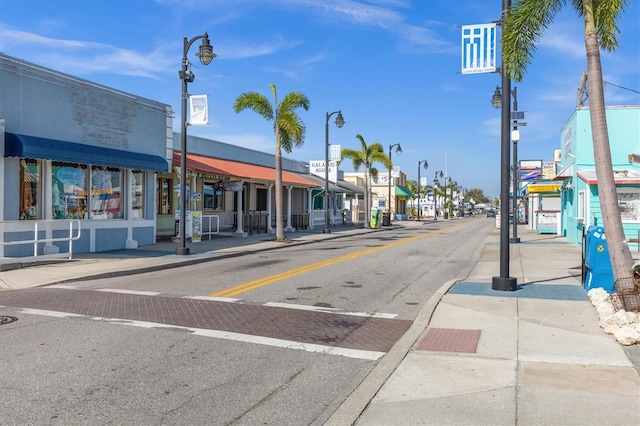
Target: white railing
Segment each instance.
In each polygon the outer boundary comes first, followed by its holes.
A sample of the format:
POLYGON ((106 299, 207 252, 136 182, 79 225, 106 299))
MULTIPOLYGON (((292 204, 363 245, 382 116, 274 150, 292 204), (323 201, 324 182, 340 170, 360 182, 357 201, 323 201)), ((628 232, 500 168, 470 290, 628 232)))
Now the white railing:
POLYGON ((202 236, 208 236, 210 240, 213 234, 219 234, 220 230, 220 217, 217 215, 202 215, 202 225, 203 229, 202 232, 202 236), (213 220, 215 220, 215 231, 213 230, 212 223, 213 220))
MULTIPOLYGON (((0 264, 12 263, 17 259, 24 261, 29 261, 41 259, 60 258, 66 257, 71 261, 72 255, 73 241, 80 239, 81 233, 81 222, 77 219, 62 220, 58 219, 50 220, 23 221, 25 220, 0 222, 0 228, 2 231, 0 246, 3 246, 3 253, 5 246, 9 246, 33 244, 33 256, 19 257, 0 257, 0 264), (53 228, 52 224, 61 225, 65 222, 68 222, 68 235, 64 237, 52 238, 39 238, 39 233, 42 224, 45 230, 53 228), (68 252, 43 254, 38 254, 38 244, 43 243, 65 242, 64 241, 68 242, 68 252), (4 241, 4 236, 9 232, 29 232, 32 224, 33 238, 26 240, 4 241), (11 226, 7 232, 7 225, 11 226), (77 232, 74 236, 74 230, 77 232)), ((61 229, 57 225, 56 230, 61 229)))

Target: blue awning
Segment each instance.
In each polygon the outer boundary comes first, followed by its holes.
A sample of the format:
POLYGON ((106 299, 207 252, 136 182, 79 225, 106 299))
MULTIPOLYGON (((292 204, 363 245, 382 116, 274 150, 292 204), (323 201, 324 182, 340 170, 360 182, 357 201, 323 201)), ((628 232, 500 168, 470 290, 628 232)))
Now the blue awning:
POLYGON ((70 142, 51 139, 17 134, 6 132, 5 137, 5 157, 16 157, 52 160, 61 162, 125 168, 137 170, 143 170, 159 172, 167 172, 169 168, 168 163, 163 157, 152 155, 119 150, 70 142))

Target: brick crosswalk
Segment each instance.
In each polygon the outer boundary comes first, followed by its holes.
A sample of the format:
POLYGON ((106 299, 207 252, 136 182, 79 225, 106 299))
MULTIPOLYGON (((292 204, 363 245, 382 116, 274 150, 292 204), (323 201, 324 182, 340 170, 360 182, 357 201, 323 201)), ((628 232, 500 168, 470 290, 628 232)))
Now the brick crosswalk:
POLYGON ((220 301, 155 295, 147 295, 85 290, 75 290, 56 288, 34 288, 30 289, 0 292, 0 305, 5 306, 52 311, 86 316, 148 322, 183 327, 224 331, 304 343, 366 351, 388 352, 409 327, 412 321, 396 319, 342 315, 333 313, 291 309, 245 303, 229 303, 220 301))

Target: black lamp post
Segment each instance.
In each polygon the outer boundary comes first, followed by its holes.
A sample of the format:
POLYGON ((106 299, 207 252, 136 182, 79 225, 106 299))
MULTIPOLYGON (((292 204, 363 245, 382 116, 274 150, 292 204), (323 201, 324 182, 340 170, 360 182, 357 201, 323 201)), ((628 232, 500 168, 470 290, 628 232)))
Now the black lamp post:
POLYGON ((186 247, 186 220, 187 198, 186 194, 187 144, 187 104, 188 94, 187 87, 188 83, 193 82, 195 77, 193 73, 189 70, 189 62, 187 56, 190 47, 197 40, 202 39, 202 42, 196 55, 200 60, 203 65, 208 65, 217 55, 213 52, 213 48, 210 44, 207 32, 203 34, 195 37, 189 40, 185 37, 183 40, 183 48, 182 67, 179 72, 179 76, 182 81, 181 126, 181 146, 180 195, 180 216, 179 223, 180 245, 176 250, 176 255, 190 255, 190 249, 186 247))
POLYGON ((329 120, 332 115, 337 114, 335 123, 338 128, 342 128, 345 122, 342 115, 340 110, 330 113, 326 113, 325 132, 325 227, 322 233, 331 233, 330 225, 329 208, 329 136, 329 120))
POLYGON ((388 204, 388 210, 390 216, 391 214, 391 180, 392 178, 391 174, 392 160, 391 162, 392 154, 392 150, 395 146, 396 148, 396 154, 401 155, 402 153, 402 149, 400 143, 396 143, 396 144, 389 145, 389 160, 388 183, 388 195, 389 199, 388 204))
POLYGON ((425 170, 428 168, 428 164, 427 160, 422 160, 418 162, 418 183, 417 181, 418 188, 418 199, 417 208, 418 206, 417 213, 417 220, 420 221, 420 196, 421 191, 420 174, 420 167, 422 164, 425 170))
POLYGON ((436 171, 433 182, 434 184, 434 220, 437 220, 438 215, 437 206, 437 195, 438 197, 437 191, 437 187, 439 183, 438 177, 442 178, 443 176, 443 172, 441 171, 436 171))
MULTIPOLYGON (((501 68, 502 88, 502 94, 497 89, 492 98, 492 103, 495 107, 497 104, 498 94, 500 99, 501 115, 501 179, 500 212, 501 216, 500 237, 500 275, 492 277, 492 289, 500 291, 513 291, 517 290, 517 278, 509 276, 509 270, 510 254, 508 221, 509 213, 509 171, 510 167, 509 163, 510 145, 509 125, 510 117, 510 101, 509 96, 511 89, 511 81, 506 72, 503 59, 503 63, 501 68), (504 223, 506 217, 506 226, 504 223)), ((502 0, 502 14, 501 23, 511 7, 511 0, 502 0)))
POLYGON ((518 128, 518 122, 516 116, 516 112, 518 111, 517 96, 517 86, 512 90, 513 102, 513 128, 511 133, 511 137, 513 144, 513 203, 512 207, 514 218, 512 236, 510 239, 510 243, 520 243, 520 239, 517 235, 518 215, 518 200, 519 178, 519 174, 520 172, 518 163, 517 144, 520 138, 518 128))

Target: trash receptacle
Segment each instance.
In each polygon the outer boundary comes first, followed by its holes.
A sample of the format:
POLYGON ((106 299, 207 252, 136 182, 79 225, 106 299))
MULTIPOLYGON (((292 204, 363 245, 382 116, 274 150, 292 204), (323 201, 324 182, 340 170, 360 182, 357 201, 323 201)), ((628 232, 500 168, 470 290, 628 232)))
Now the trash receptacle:
POLYGON ((379 228, 380 224, 380 210, 376 209, 372 209, 371 212, 370 223, 370 227, 373 228, 379 228))
POLYGON ((382 217, 382 225, 385 226, 390 226, 391 224, 391 213, 387 211, 384 211, 382 217))
POLYGON ((604 228, 600 226, 591 225, 588 229, 585 236, 585 250, 584 259, 586 271, 584 285, 585 289, 589 290, 593 288, 602 288, 610 294, 614 286, 614 280, 604 228))

